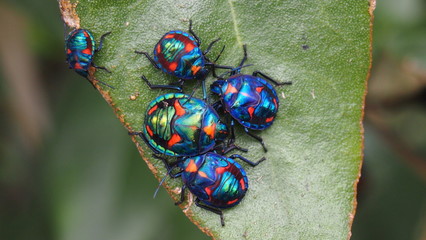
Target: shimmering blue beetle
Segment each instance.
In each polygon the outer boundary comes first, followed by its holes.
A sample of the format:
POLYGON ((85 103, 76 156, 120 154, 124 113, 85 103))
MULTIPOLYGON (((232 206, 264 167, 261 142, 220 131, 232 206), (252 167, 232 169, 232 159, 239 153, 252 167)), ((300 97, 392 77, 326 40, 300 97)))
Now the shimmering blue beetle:
MULTIPOLYGON (((199 155, 214 149, 220 143, 229 135, 228 127, 221 121, 217 113, 212 107, 202 100, 182 93, 168 93, 158 97, 149 104, 145 114, 145 121, 141 132, 130 132, 131 135, 139 135, 155 153, 160 154, 177 157, 199 155)), ((237 147, 230 143, 224 151, 227 152, 237 147)))
MULTIPOLYGON (((103 34, 100 39, 98 48, 94 47, 96 43, 93 36, 89 30, 83 29, 76 29, 70 32, 66 40, 66 45, 65 49, 66 53, 66 60, 69 64, 69 68, 73 69, 79 74, 89 80, 93 84, 88 78, 88 72, 90 65, 98 69, 102 69, 110 73, 110 71, 104 67, 98 66, 93 63, 93 58, 94 54, 102 49, 103 40, 110 32, 103 34)), ((98 81, 101 83, 112 88, 112 87, 105 83, 98 81)))
MULTIPOLYGON (((241 74, 240 71, 247 57, 246 45, 244 45, 244 57, 238 67, 231 71, 231 75, 228 79, 220 78, 211 85, 211 91, 220 96, 220 101, 214 105, 218 108, 221 107, 243 126, 246 133, 257 140, 261 143, 265 151, 267 151, 262 139, 262 138, 249 132, 249 129, 258 130, 262 130, 271 126, 276 116, 279 106, 279 99, 275 90, 265 79, 268 80, 276 85, 288 85, 292 82, 278 82, 258 71, 254 71, 252 75, 241 74)), ((230 125, 233 126, 233 121, 230 125)))
MULTIPOLYGON (((206 93, 204 85, 204 82, 208 72, 210 71, 205 67, 214 65, 217 68, 231 69, 232 67, 217 65, 211 62, 206 56, 215 42, 219 41, 219 38, 210 43, 206 50, 204 52, 200 49, 201 41, 193 31, 192 28, 192 22, 190 19, 189 33, 181 31, 171 31, 166 33, 158 42, 154 48, 153 55, 154 55, 153 59, 148 52, 138 51, 134 51, 136 53, 145 55, 154 67, 160 69, 164 72, 179 78, 178 85, 155 85, 150 83, 147 78, 143 75, 141 77, 148 85, 152 89, 156 88, 165 89, 173 89, 182 92, 182 86, 185 80, 197 79, 202 81, 203 87, 204 98, 206 98, 206 93)), ((219 58, 217 57, 215 61, 219 58)))
POLYGON ((252 166, 256 166, 266 158, 263 158, 256 162, 253 162, 237 154, 227 157, 211 152, 205 154, 181 159, 171 164, 169 164, 166 160, 161 158, 166 165, 169 175, 173 178, 181 177, 183 183, 180 201, 176 205, 183 203, 185 199, 185 189, 188 188, 196 197, 195 203, 197 206, 217 214, 220 216, 222 226, 225 225, 223 217, 222 209, 226 209, 237 205, 244 197, 248 189, 248 179, 245 171, 234 159, 238 158, 252 166), (177 167, 181 170, 177 174, 171 174, 172 170, 177 167))

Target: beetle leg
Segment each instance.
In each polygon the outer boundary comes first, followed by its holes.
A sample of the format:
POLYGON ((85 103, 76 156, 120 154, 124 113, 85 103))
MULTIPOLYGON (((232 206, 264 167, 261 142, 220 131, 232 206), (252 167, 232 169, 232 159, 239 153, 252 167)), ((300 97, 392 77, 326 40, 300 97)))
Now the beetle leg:
POLYGON ((201 41, 192 29, 192 20, 189 20, 189 31, 194 38, 195 38, 198 45, 199 46, 201 45, 201 41))
MULTIPOLYGON (((209 52, 214 44, 220 40, 220 38, 218 38, 214 40, 208 45, 207 49, 203 52, 203 55, 206 55, 208 52, 209 54, 209 52)), ((222 49, 221 54, 223 51, 222 49)))
POLYGON ((94 52, 97 52, 101 50, 102 48, 104 38, 112 32, 108 32, 104 34, 103 34, 100 39, 98 48, 94 50, 96 51, 94 52))
POLYGON ((244 128, 245 132, 250 136, 258 141, 259 141, 263 148, 266 153, 267 151, 267 149, 262 138, 254 134, 249 132, 248 128, 244 128))
POLYGON ((111 71, 107 69, 108 68, 101 66, 97 66, 93 61, 91 64, 94 68, 99 69, 105 70, 106 72, 111 73, 111 71))
POLYGON ((224 220, 223 213, 221 210, 207 206, 201 203, 200 202, 199 198, 196 198, 195 203, 197 206, 201 208, 209 211, 219 215, 220 217, 222 227, 223 226, 225 226, 224 220))
POLYGON ((239 159, 247 163, 253 167, 257 166, 259 163, 267 159, 264 157, 263 157, 259 160, 257 162, 253 162, 250 160, 238 154, 234 154, 229 157, 229 158, 234 159, 238 158, 239 159))
MULTIPOLYGON (((244 55, 243 58, 240 63, 239 67, 242 67, 244 63, 247 59, 247 47, 245 43, 243 46, 244 55)), ((231 75, 237 74, 233 72, 231 75)))
POLYGON ((142 54, 146 56, 146 57, 155 68, 160 69, 154 60, 147 52, 137 51, 133 51, 138 54, 142 54))
POLYGON ((271 82, 277 86, 284 85, 291 85, 292 83, 291 81, 285 82, 279 82, 275 80, 270 77, 259 71, 254 71, 252 75, 257 77, 259 75, 271 82))
POLYGON ((143 75, 142 74, 141 79, 145 81, 150 89, 168 89, 175 90, 181 92, 182 92, 182 87, 178 86, 170 85, 157 85, 151 84, 149 80, 143 75))
POLYGON ((175 205, 179 205, 183 203, 185 200, 185 193, 186 185, 183 185, 181 189, 181 191, 180 200, 177 202, 175 202, 175 205))

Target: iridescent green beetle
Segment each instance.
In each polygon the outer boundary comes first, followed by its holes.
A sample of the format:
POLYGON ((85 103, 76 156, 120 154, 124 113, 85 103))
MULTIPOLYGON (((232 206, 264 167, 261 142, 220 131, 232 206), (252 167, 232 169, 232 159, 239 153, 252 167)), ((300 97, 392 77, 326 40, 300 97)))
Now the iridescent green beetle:
POLYGON ((203 100, 180 93, 168 93, 158 97, 150 103, 146 112, 142 132, 131 132, 130 135, 139 135, 155 153, 160 154, 177 157, 185 157, 199 155, 214 149, 217 144, 222 142, 229 134, 228 127, 220 120, 218 115, 214 109, 203 100))

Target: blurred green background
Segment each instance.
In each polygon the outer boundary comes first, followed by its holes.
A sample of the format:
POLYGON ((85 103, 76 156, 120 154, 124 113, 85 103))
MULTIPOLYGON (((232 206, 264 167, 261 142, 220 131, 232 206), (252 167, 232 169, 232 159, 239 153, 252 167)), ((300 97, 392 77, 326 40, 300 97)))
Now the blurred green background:
MULTIPOLYGON (((99 239, 142 240, 167 239, 210 239, 189 221, 162 189, 154 200, 152 196, 158 183, 140 157, 134 145, 110 108, 88 82, 66 67, 63 47, 64 29, 56 1, 46 0, 7 0, 0 3, 0 18, 2 25, 0 41, 0 129, 0 239, 27 240, 48 239, 71 240, 99 239)), ((374 22, 373 64, 365 113, 365 158, 358 194, 358 208, 353 227, 352 239, 358 240, 381 239, 394 240, 426 238, 426 0, 387 0, 378 2, 374 22)))

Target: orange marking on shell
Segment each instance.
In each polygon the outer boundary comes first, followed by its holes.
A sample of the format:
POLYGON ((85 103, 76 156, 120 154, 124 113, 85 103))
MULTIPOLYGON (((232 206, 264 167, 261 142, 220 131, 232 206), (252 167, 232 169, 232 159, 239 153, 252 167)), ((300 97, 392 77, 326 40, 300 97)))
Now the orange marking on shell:
POLYGON ((175 144, 182 140, 182 139, 179 135, 175 133, 175 135, 174 133, 168 142, 168 146, 169 148, 173 146, 175 144))
POLYGON ((153 132, 149 126, 147 124, 146 129, 148 133, 151 137, 153 136, 153 132))
POLYGON ((177 116, 181 116, 184 115, 186 111, 185 110, 180 104, 178 100, 176 100, 174 104, 174 106, 176 113, 177 116))
POLYGON ((240 199, 237 199, 229 201, 228 200, 227 204, 230 205, 238 201, 240 199))
POLYGON ((243 177, 241 180, 240 178, 240 185, 243 191, 244 189, 245 191, 245 185, 243 177))
POLYGON ((188 165, 185 169, 186 172, 192 172, 190 173, 198 171, 198 169, 194 161, 195 160, 190 160, 189 164, 188 165))
POLYGON ((189 52, 193 50, 194 49, 194 45, 192 44, 187 44, 185 47, 186 52, 189 52))
POLYGON ((278 103, 277 105, 277 101, 274 97, 273 100, 275 107, 277 107, 278 103))
POLYGON ((250 116, 250 118, 252 118, 254 110, 254 107, 250 107, 247 109, 250 116))
POLYGON ((274 117, 269 117, 271 118, 266 118, 266 120, 264 120, 268 123, 274 120, 274 117))
POLYGON ((156 51, 158 53, 162 52, 161 51, 161 47, 160 44, 157 44, 156 51))
POLYGON ((166 39, 170 38, 174 38, 175 35, 173 34, 169 34, 163 37, 166 39))
POLYGON ((256 87, 256 91, 260 93, 262 91, 264 87, 256 87))
POLYGON ((176 70, 178 64, 176 62, 172 62, 169 66, 169 70, 174 71, 176 70))
POLYGON ((215 135, 216 125, 215 123, 210 126, 207 126, 203 128, 203 131, 211 138, 209 139, 214 139, 215 135))
POLYGON ((225 94, 232 93, 236 93, 239 91, 237 89, 230 84, 228 84, 228 86, 224 94, 227 95, 225 94))
POLYGON ((151 108, 148 112, 148 115, 151 115, 154 111, 158 109, 158 105, 155 105, 155 106, 151 108))
POLYGON ((92 53, 92 51, 88 48, 85 49, 81 51, 83 52, 81 53, 91 55, 92 53))
POLYGON ((69 49, 67 49, 67 54, 71 54, 73 52, 69 49))
POLYGON ((88 33, 85 31, 83 31, 84 36, 87 38, 89 37, 88 33))
POLYGON ((205 172, 199 171, 198 173, 201 177, 206 178, 208 177, 205 172))
POLYGON ((202 67, 193 65, 191 68, 191 71, 193 72, 194 76, 201 68, 202 67))

